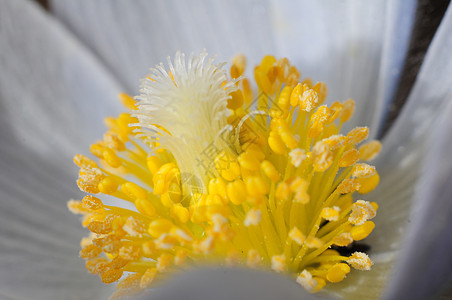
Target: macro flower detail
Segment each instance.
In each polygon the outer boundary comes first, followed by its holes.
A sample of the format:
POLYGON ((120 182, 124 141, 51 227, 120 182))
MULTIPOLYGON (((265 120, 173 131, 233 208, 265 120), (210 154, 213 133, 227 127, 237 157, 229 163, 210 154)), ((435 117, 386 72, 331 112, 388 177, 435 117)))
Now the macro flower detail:
POLYGON ((167 277, 163 273, 172 272, 197 263, 210 262, 229 266, 244 265, 254 268, 266 268, 291 274, 297 282, 310 292, 318 292, 326 285, 344 280, 352 268, 359 270, 370 270, 372 263, 366 253, 356 252, 348 256, 341 253, 341 249, 367 237, 376 225, 370 220, 376 216, 378 204, 362 200, 353 200, 354 193, 366 194, 378 186, 379 176, 375 168, 367 163, 378 155, 382 145, 377 141, 363 143, 369 136, 368 127, 356 127, 344 135, 340 133, 342 125, 350 119, 354 111, 354 103, 351 99, 326 106, 327 89, 324 83, 313 83, 309 78, 301 79, 300 72, 286 60, 266 55, 253 72, 258 91, 253 91, 251 81, 244 76, 246 61, 242 55, 234 58, 229 73, 205 53, 187 58, 178 52, 173 61, 169 60, 169 70, 160 64, 142 81, 141 94, 135 100, 124 93, 119 96, 130 112, 105 120, 108 130, 103 139, 90 147, 91 154, 98 158, 99 163, 83 155, 74 155, 74 162, 80 169, 77 186, 88 195, 81 200, 70 200, 67 205, 72 212, 83 215, 82 224, 91 231, 90 237, 82 239, 80 256, 86 260, 86 268, 107 283, 119 282, 114 297, 135 293, 152 286, 154 279, 167 277))

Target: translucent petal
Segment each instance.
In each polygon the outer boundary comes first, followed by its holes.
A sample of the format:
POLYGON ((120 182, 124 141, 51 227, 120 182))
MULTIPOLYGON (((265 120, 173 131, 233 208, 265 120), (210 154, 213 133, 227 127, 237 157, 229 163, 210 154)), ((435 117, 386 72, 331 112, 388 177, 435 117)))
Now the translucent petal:
MULTIPOLYGON (((440 176, 442 171, 437 169, 439 164, 429 162, 433 150, 430 142, 434 127, 440 119, 448 114, 447 105, 449 105, 452 93, 452 63, 450 56, 452 45, 452 10, 450 6, 429 49, 413 89, 407 103, 397 121, 383 142, 383 151, 375 163, 381 175, 381 185, 366 199, 376 201, 380 204, 375 230, 366 242, 372 246, 372 253, 384 261, 389 261, 388 266, 395 269, 397 273, 391 277, 387 276, 394 284, 390 295, 399 295, 410 290, 403 285, 407 281, 423 280, 429 282, 431 273, 425 272, 426 277, 414 273, 407 265, 414 265, 425 262, 440 274, 449 265, 440 263, 444 259, 440 256, 427 254, 430 246, 426 239, 439 247, 448 247, 446 241, 441 241, 445 236, 441 234, 450 230, 450 224, 444 221, 443 213, 450 218, 450 212, 447 207, 442 207, 442 195, 438 189, 433 195, 430 191, 442 185, 442 189, 447 189, 446 182, 436 183, 432 186, 432 180, 425 180, 429 176, 440 176), (398 291, 397 280, 403 280, 402 289, 398 291), (417 238, 407 236, 406 232, 416 232, 417 238), (433 206, 429 210, 422 209, 430 204, 433 206), (397 268, 398 261, 406 265, 397 268), (419 226, 423 226, 425 231, 419 232, 419 226), (439 220, 431 227, 433 220, 439 220), (433 199, 436 194, 441 199, 433 199), (419 209, 424 210, 421 215, 419 209), (427 222, 425 218, 432 220, 427 222)), ((360 279, 364 281, 362 287, 375 284, 370 274, 363 274, 360 279)), ((426 286, 424 292, 431 292, 435 284, 426 286)), ((444 163, 446 170, 449 165, 444 163)), ((409 285, 413 288, 418 285, 409 285)), ((405 298, 410 298, 409 293, 405 298)))
POLYGON ((225 1, 221 0, 192 2, 188 1, 154 1, 142 0, 131 2, 105 0, 84 2, 66 0, 52 1, 54 12, 80 39, 89 45, 110 68, 127 86, 132 93, 137 93, 139 80, 147 75, 148 69, 158 63, 166 61, 168 55, 174 56, 177 50, 187 53, 194 52, 199 53, 204 48, 211 54, 219 54, 219 59, 226 61, 240 52, 251 58, 248 65, 252 66, 265 54, 275 52, 267 1, 225 1))
POLYGON ((316 81, 323 81, 327 83, 330 101, 342 101, 352 97, 356 102, 356 113, 349 126, 367 125, 372 127, 371 134, 376 134, 381 118, 382 110, 388 103, 395 89, 403 65, 415 12, 415 0, 398 1, 284 1, 274 0, 271 12, 274 20, 275 37, 278 48, 277 55, 289 57, 300 68, 302 73, 316 81))
POLYGON ((314 297, 309 294, 291 278, 289 278, 273 273, 260 271, 249 269, 226 269, 204 268, 202 269, 185 272, 171 280, 171 282, 159 289, 152 291, 152 298, 144 297, 140 299, 164 300, 175 299, 186 299, 207 300, 214 299, 219 300, 242 299, 254 299, 265 300, 278 299, 297 300, 301 299, 305 300, 326 299, 322 297, 314 297), (203 282, 203 287, 200 288, 199 282, 203 282))
POLYGON ((449 101, 448 105, 436 127, 435 131, 428 139, 431 143, 431 147, 427 150, 426 155, 415 190, 414 201, 415 205, 410 215, 410 225, 407 229, 406 240, 398 266, 395 270, 387 296, 392 299, 402 299, 427 298, 438 291, 440 287, 452 277, 452 236, 450 232, 452 228, 452 202, 450 198, 452 194, 452 187, 450 183, 452 176, 452 161, 450 157, 452 150, 452 121, 450 117, 452 113, 452 102, 449 101))
POLYGON ((31 2, 20 0, 0 1, 0 167, 1 171, 0 178, 0 296, 5 299, 91 299, 101 296, 104 291, 99 281, 87 274, 78 255, 79 248, 78 244, 82 233, 77 221, 66 209, 66 202, 69 197, 77 197, 74 176, 76 171, 70 159, 73 154, 88 147, 87 143, 102 133, 102 121, 101 116, 116 111, 115 97, 119 87, 87 50, 77 43, 71 35, 31 2))

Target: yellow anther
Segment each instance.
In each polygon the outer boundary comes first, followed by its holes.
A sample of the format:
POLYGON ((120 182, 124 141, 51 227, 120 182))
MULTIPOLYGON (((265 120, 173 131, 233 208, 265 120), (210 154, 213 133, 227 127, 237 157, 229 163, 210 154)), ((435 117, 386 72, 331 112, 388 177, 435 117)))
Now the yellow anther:
POLYGON ((223 206, 225 203, 226 205, 229 200, 230 199, 220 197, 219 195, 215 194, 208 194, 206 198, 206 205, 209 206, 223 206))
POLYGON ((212 227, 213 232, 218 233, 222 233, 226 230, 228 222, 227 218, 226 218, 220 214, 213 214, 211 220, 212 218, 213 229, 212 227))
POLYGON ((371 221, 366 221, 364 224, 357 226, 352 227, 351 232, 353 239, 354 240, 358 241, 364 239, 372 232, 375 227, 375 224, 371 221))
POLYGON ((304 242, 305 241, 305 237, 301 231, 296 227, 293 227, 289 233, 289 238, 293 240, 296 243, 301 246, 304 242))
POLYGON ((162 218, 154 220, 150 223, 148 228, 148 232, 152 237, 157 238, 161 235, 165 233, 169 233, 174 225, 173 224, 170 220, 162 218))
POLYGON ((106 147, 104 147, 103 152, 103 158, 111 167, 116 168, 120 167, 122 163, 122 161, 121 160, 113 149, 106 147))
POLYGON ((120 269, 126 266, 129 262, 127 259, 122 258, 118 256, 111 261, 109 267, 112 269, 120 269))
POLYGON ((308 236, 305 241, 304 244, 309 248, 318 248, 324 245, 324 243, 318 238, 310 236, 308 236))
POLYGON ((325 100, 327 96, 328 92, 326 84, 322 82, 317 82, 313 87, 312 89, 317 93, 318 97, 318 104, 322 104, 325 100))
POLYGON ((287 58, 282 58, 277 61, 278 73, 278 77, 279 81, 284 82, 285 82, 287 78, 289 75, 290 68, 290 64, 287 58))
MULTIPOLYGON (((161 235, 155 241, 156 248, 160 250, 167 250, 172 249, 177 241, 176 237, 173 235, 167 234, 165 233, 161 235)), ((174 226, 172 230, 173 231, 174 230, 174 226)))
POLYGON ((379 207, 377 203, 375 202, 370 202, 371 205, 375 211, 376 212, 377 212, 379 207))
POLYGON ((286 86, 281 92, 278 99, 278 108, 282 110, 282 115, 279 117, 286 118, 289 112, 290 104, 290 96, 293 90, 293 88, 289 86, 286 86))
POLYGON ((273 164, 269 161, 267 160, 261 161, 260 168, 264 173, 272 182, 276 182, 280 179, 280 175, 273 164))
POLYGON ((352 206, 352 211, 349 217, 348 221, 353 224, 356 225, 360 225, 364 224, 367 220, 371 219, 376 216, 376 212, 371 204, 367 201, 361 200, 357 200, 352 206))
POLYGON ((370 270, 373 263, 372 262, 369 258, 367 254, 360 252, 355 252, 348 258, 347 263, 350 265, 354 268, 358 270, 370 270))
POLYGON ((157 251, 156 246, 154 240, 149 240, 151 241, 147 241, 142 244, 142 248, 143 254, 145 257, 153 257, 153 254, 157 251))
POLYGON ((99 192, 105 194, 109 195, 112 194, 117 191, 119 185, 117 181, 114 177, 108 176, 110 177, 106 177, 99 182, 98 186, 99 192))
POLYGON ((333 243, 338 246, 343 247, 347 246, 353 242, 353 238, 351 234, 352 233, 346 232, 348 233, 342 233, 337 236, 333 239, 333 243))
POLYGON ((139 236, 137 237, 143 236, 141 235, 147 231, 143 222, 131 216, 127 219, 127 220, 123 227, 123 230, 132 236, 139 236))
POLYGON ((340 122, 343 123, 347 122, 353 115, 355 110, 355 104, 353 100, 351 99, 349 99, 342 103, 342 109, 340 113, 340 122))
POLYGON ((343 263, 338 263, 331 267, 328 271, 328 272, 326 276, 326 279, 330 282, 336 283, 342 281, 350 271, 350 268, 347 264, 343 263))
POLYGON ((130 124, 137 123, 138 123, 138 120, 127 113, 121 113, 118 118, 117 121, 117 123, 121 133, 121 135, 124 135, 133 134, 134 127, 131 127, 130 124))
POLYGON ((144 274, 143 275, 140 282, 140 288, 144 288, 142 289, 149 287, 152 282, 154 279, 157 273, 157 269, 153 267, 152 268, 148 268, 144 274))
POLYGON ((81 214, 85 215, 91 213, 92 211, 92 210, 86 207, 82 202, 82 201, 73 200, 69 200, 67 203, 67 207, 71 213, 72 212, 74 214, 81 214))
POLYGON ((369 132, 369 128, 367 127, 356 127, 350 131, 347 135, 348 139, 348 142, 353 145, 359 144, 360 143, 368 138, 369 132))
POLYGON ((238 157, 238 161, 241 167, 248 170, 255 171, 259 170, 260 164, 259 160, 251 153, 249 152, 242 152, 238 157))
POLYGON ((256 145, 258 144, 250 143, 246 143, 242 145, 242 150, 247 152, 255 157, 260 161, 264 160, 265 156, 266 156, 265 153, 262 152, 261 146, 256 145))
POLYGON ((101 200, 98 198, 91 195, 86 195, 82 200, 84 206, 92 210, 97 210, 103 208, 103 204, 101 200))
POLYGON ((149 217, 153 217, 155 215, 156 211, 154 206, 146 199, 138 199, 135 201, 135 205, 138 211, 142 214, 149 217))
POLYGON ((322 142, 326 143, 329 147, 331 151, 333 151, 345 145, 349 138, 341 135, 334 135, 322 140, 322 142))
POLYGON ((245 183, 242 180, 238 179, 236 180, 228 183, 227 186, 227 195, 229 199, 233 204, 238 205, 242 204, 246 199, 247 197, 247 192, 245 183))
POLYGON ((130 110, 136 110, 138 109, 136 105, 136 101, 131 97, 128 94, 124 93, 120 93, 118 96, 121 102, 124 106, 130 110))
POLYGON ((368 178, 374 175, 376 171, 374 166, 369 165, 364 163, 358 163, 353 166, 352 175, 353 177, 362 178, 368 178))
POLYGON ((240 175, 240 166, 239 164, 231 154, 223 151, 218 155, 217 156, 214 161, 217 172, 219 173, 221 177, 228 181, 232 181, 239 177, 240 175))
POLYGON ((262 258, 257 250, 253 249, 250 249, 247 254, 247 266, 251 268, 256 268, 260 266, 262 261, 262 258))
POLYGON ((130 274, 125 278, 120 281, 116 287, 117 289, 110 299, 114 300, 116 295, 117 296, 119 297, 127 295, 132 294, 139 291, 140 279, 141 281, 142 274, 140 273, 133 273, 135 274, 130 274))
POLYGON ((160 255, 157 260, 157 270, 160 272, 166 272, 172 260, 173 259, 171 255, 164 253, 160 255))
POLYGON ((310 196, 309 195, 305 189, 301 189, 297 191, 296 190, 294 197, 294 202, 303 204, 307 204, 310 200, 310 196))
POLYGON ((288 130, 282 130, 284 131, 280 131, 279 134, 283 143, 288 147, 286 148, 292 149, 296 148, 298 146, 298 142, 293 134, 288 130))
POLYGON ((165 194, 167 194, 169 199, 174 204, 179 203, 182 199, 182 193, 180 184, 179 179, 174 179, 176 180, 173 180, 169 183, 167 191, 165 194))
POLYGON ((259 66, 257 67, 260 69, 265 73, 266 73, 275 65, 277 61, 275 57, 271 55, 265 55, 262 59, 259 66))
POLYGON ((317 277, 313 277, 311 273, 307 270, 303 270, 298 276, 296 280, 297 283, 304 287, 307 291, 311 293, 315 293, 321 290, 325 285, 326 284, 324 279, 317 277))
POLYGON ((122 184, 120 188, 122 192, 132 199, 134 200, 141 199, 146 199, 147 195, 146 190, 142 188, 136 184, 132 182, 127 182, 122 184))
POLYGON ((180 266, 184 264, 186 261, 188 254, 187 250, 183 249, 178 249, 176 252, 174 259, 174 262, 176 266, 180 266))
POLYGON ((313 82, 311 78, 307 77, 305 78, 300 82, 303 84, 307 86, 307 88, 311 89, 313 86, 313 82))
POLYGON ((246 66, 246 58, 244 55, 240 54, 238 55, 237 55, 233 58, 231 67, 230 72, 232 78, 237 78, 241 76, 245 70, 246 66))
POLYGON ((268 96, 274 93, 274 89, 275 87, 274 83, 276 78, 275 77, 275 68, 272 66, 275 64, 276 60, 274 57, 266 56, 262 61, 260 66, 256 67, 254 71, 255 80, 257 85, 258 85, 259 89, 263 90, 268 96))
POLYGON ((340 115, 341 112, 343 108, 343 105, 339 102, 333 102, 330 107, 332 113, 329 118, 326 122, 327 124, 330 123, 334 122, 340 115))
POLYGON ((321 213, 321 217, 329 221, 335 221, 339 220, 340 208, 336 206, 332 206, 334 207, 326 207, 322 209, 321 213))
POLYGON ((215 240, 213 236, 207 236, 206 238, 201 241, 198 245, 198 250, 199 252, 204 254, 208 254, 212 252, 215 246, 215 240))
POLYGON ((188 222, 189 218, 189 212, 187 208, 178 203, 178 204, 173 205, 170 210, 172 217, 176 219, 178 221, 184 224, 184 223, 188 222))
POLYGON ((106 146, 117 151, 122 151, 126 150, 126 146, 125 145, 116 134, 111 132, 108 132, 104 134, 104 141, 106 146))
POLYGON ((322 133, 324 126, 323 124, 326 122, 332 113, 329 108, 325 105, 321 105, 317 110, 311 117, 311 124, 308 132, 308 136, 309 138, 313 138, 317 137, 322 133))
POLYGON ((360 146, 359 150, 360 154, 360 160, 370 161, 377 157, 382 147, 381 142, 377 141, 378 140, 374 140, 366 143, 361 146, 360 146))
POLYGON ((103 250, 99 247, 95 245, 91 244, 81 249, 80 254, 81 258, 86 259, 94 258, 99 256, 102 251, 103 250))
POLYGON ((309 183, 305 180, 299 177, 297 177, 291 182, 290 187, 290 189, 295 193, 294 198, 294 202, 304 204, 308 203, 310 199, 308 192, 309 183))
POLYGON ((304 111, 309 112, 317 106, 319 102, 319 99, 317 94, 315 90, 311 89, 307 89, 309 90, 304 91, 300 99, 299 106, 300 104, 300 109, 304 111))
POLYGON ((307 88, 308 87, 302 84, 298 84, 292 91, 292 92, 289 99, 290 103, 290 105, 294 107, 298 105, 303 94, 307 88))
POLYGON ((88 228, 90 231, 99 234, 107 234, 111 232, 112 230, 112 228, 110 224, 107 224, 103 222, 97 221, 93 221, 89 223, 88 228))
POLYGON ((286 80, 286 84, 289 86, 294 87, 299 81, 301 75, 300 73, 295 66, 291 66, 289 70, 289 74, 286 80))
POLYGON ((360 153, 355 149, 353 148, 343 153, 343 154, 339 161, 339 166, 342 167, 348 167, 352 165, 358 161, 360 153))
POLYGON ((99 144, 92 144, 90 147, 90 152, 95 156, 101 159, 103 159, 103 152, 105 147, 99 144))
POLYGON ((141 247, 136 246, 132 245, 125 245, 127 246, 122 246, 119 251, 119 257, 126 260, 133 261, 139 259, 141 256, 141 247))
POLYGON ((87 270, 91 273, 96 275, 100 275, 106 271, 108 267, 109 263, 109 262, 107 259, 103 258, 94 258, 96 259, 91 259, 87 261, 85 266, 87 270))
POLYGON ((328 169, 331 165, 333 161, 333 154, 330 150, 328 144, 325 143, 321 141, 316 143, 314 147, 312 149, 312 155, 314 162, 314 170, 317 172, 323 172, 328 169))
POLYGON ((306 159, 306 154, 305 150, 299 148, 295 148, 289 153, 290 159, 291 157, 291 162, 295 167, 299 167, 302 162, 306 159))
POLYGON ((268 185, 267 181, 260 176, 252 176, 247 178, 245 183, 246 185, 246 189, 249 195, 253 197, 257 197, 265 195, 268 193, 268 185))
POLYGON ((76 165, 81 168, 98 168, 98 167, 97 163, 85 156, 80 154, 78 154, 73 157, 73 160, 76 165))
POLYGON ((277 154, 284 154, 286 151, 286 147, 281 137, 277 132, 273 131, 272 130, 269 134, 268 141, 269 147, 270 145, 271 150, 277 154))
POLYGON ((271 267, 274 271, 278 272, 282 272, 286 270, 286 260, 284 255, 273 255, 271 259, 271 267))
POLYGON ((153 189, 153 193, 156 195, 161 195, 165 193, 166 193, 168 183, 165 178, 166 177, 164 174, 160 174, 158 173, 154 175, 153 180, 154 185, 153 189))
POLYGON ((183 243, 188 243, 193 241, 193 236, 189 230, 173 227, 170 234, 176 238, 180 243, 185 244, 183 243))
POLYGON ((230 97, 227 101, 227 108, 233 110, 235 110, 242 107, 244 100, 243 94, 241 90, 237 90, 230 93, 230 97))
POLYGON ((260 210, 255 208, 253 208, 249 210, 243 223, 247 227, 254 225, 258 225, 260 223, 262 214, 260 210))
POLYGON ((162 163, 158 157, 154 156, 148 156, 146 162, 147 160, 147 166, 152 175, 156 174, 162 165, 162 163))
POLYGON ((123 272, 122 270, 114 269, 110 269, 106 271, 101 275, 101 277, 102 281, 107 284, 109 284, 115 282, 121 278, 123 274, 123 272))
POLYGON ((341 182, 337 188, 338 192, 342 194, 345 194, 354 192, 360 189, 360 185, 358 179, 354 178, 348 178, 350 179, 345 179, 341 182))
POLYGON ((277 186, 275 194, 275 198, 279 201, 283 201, 289 198, 291 191, 290 185, 286 182, 280 182, 277 186))
POLYGON ((95 182, 83 181, 81 178, 77 180, 77 185, 81 191, 88 193, 96 194, 99 193, 99 188, 98 190, 97 182, 95 182))
POLYGON ((243 78, 241 81, 242 85, 242 89, 245 100, 246 103, 250 103, 253 99, 253 91, 251 87, 251 85, 248 79, 247 78, 243 78))

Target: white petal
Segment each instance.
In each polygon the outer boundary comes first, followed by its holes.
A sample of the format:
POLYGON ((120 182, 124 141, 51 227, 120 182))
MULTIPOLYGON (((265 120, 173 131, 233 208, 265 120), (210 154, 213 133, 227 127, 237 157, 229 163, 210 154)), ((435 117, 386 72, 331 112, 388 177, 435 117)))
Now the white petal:
POLYGON ((452 191, 451 179, 452 175, 452 160, 450 159, 452 151, 452 135, 451 131, 452 125, 452 102, 448 101, 447 107, 442 114, 441 120, 437 125, 435 131, 429 136, 428 141, 432 143, 428 150, 415 188, 414 201, 415 205, 410 215, 411 223, 406 232, 405 244, 391 281, 387 295, 389 299, 426 299, 438 292, 439 288, 452 277, 452 237, 451 233, 452 227, 452 203, 451 199, 452 191))
POLYGON ((0 220, 0 296, 6 299, 90 299, 101 297, 103 291, 101 283, 86 272, 78 255, 80 238, 82 234, 79 223, 66 209, 66 200, 77 195, 74 180, 76 172, 70 157, 77 151, 87 148, 87 142, 101 132, 102 122, 101 116, 112 112, 116 105, 115 97, 118 87, 89 53, 72 38, 69 34, 35 5, 22 0, 0 1, 0 154, 0 197, 1 201, 0 220))
POLYGON ((265 300, 278 299, 297 300, 301 299, 305 300, 326 299, 321 297, 314 297, 309 294, 291 278, 287 278, 275 273, 265 272, 249 269, 225 269, 206 268, 202 269, 185 272, 171 280, 171 282, 164 286, 151 292, 152 298, 144 297, 142 299, 164 300, 175 299, 186 299, 207 300, 214 299, 219 300, 242 299, 254 299, 265 300))
POLYGON ((357 108, 350 126, 358 124, 372 126, 371 134, 376 134, 382 110, 393 94, 401 69, 407 48, 415 11, 415 1, 410 0, 404 1, 286 1, 273 0, 273 13, 276 43, 279 56, 286 56, 298 66, 304 75, 316 81, 326 81, 329 92, 329 101, 342 101, 352 97, 356 102, 357 108))
POLYGON ((219 60, 228 60, 238 53, 242 53, 252 58, 249 63, 250 68, 264 55, 275 51, 267 2, 245 1, 225 1, 221 0, 193 2, 189 1, 152 1, 144 0, 131 2, 103 0, 83 2, 66 0, 52 1, 55 13, 74 32, 96 52, 133 92, 137 93, 139 79, 145 77, 149 68, 165 60, 168 55, 173 56, 177 50, 187 53, 194 51, 198 54, 205 48, 209 54, 219 54, 219 60))
MULTIPOLYGON (((426 169, 421 169, 422 165, 431 152, 426 151, 431 148, 428 138, 431 134, 435 124, 442 116, 447 115, 446 106, 450 101, 452 93, 452 62, 450 53, 452 49, 452 9, 450 6, 429 49, 413 89, 407 103, 395 124, 383 142, 383 152, 375 163, 381 175, 382 180, 379 186, 372 194, 368 195, 368 200, 377 201, 380 205, 377 218, 375 220, 376 226, 375 230, 367 242, 372 245, 372 252, 389 255, 393 255, 401 248, 406 236, 406 228, 412 231, 411 225, 414 221, 411 212, 417 212, 417 207, 422 207, 432 200, 429 196, 421 199, 418 189, 420 185, 427 184, 423 178, 426 169)), ((405 249, 402 254, 414 264, 419 263, 412 254, 418 251, 423 253, 425 244, 418 241, 417 247, 405 249)), ((431 266, 438 264, 437 260, 430 259, 431 266)), ((435 174, 435 166, 431 165, 432 170, 427 174, 435 174)), ((447 228, 448 224, 444 223, 436 226, 447 228)), ((404 273, 403 277, 412 275, 404 273)), ((427 160, 425 168, 429 168, 427 160)), ((424 223, 425 227, 431 224, 424 223)), ((367 283, 372 284, 371 279, 367 283)), ((438 211, 440 217, 442 212, 438 211)), ((429 212, 429 217, 433 218, 429 212)), ((396 265, 393 261, 392 266, 396 265)))

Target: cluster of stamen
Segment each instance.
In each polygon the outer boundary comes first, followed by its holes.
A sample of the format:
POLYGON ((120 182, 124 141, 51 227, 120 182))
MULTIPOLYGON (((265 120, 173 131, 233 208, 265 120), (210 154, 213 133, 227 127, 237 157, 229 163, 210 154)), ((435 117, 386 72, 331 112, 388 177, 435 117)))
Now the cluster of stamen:
MULTIPOLYGON (((322 83, 313 84, 310 79, 300 80, 300 72, 285 59, 278 60, 272 56, 266 56, 254 71, 258 91, 253 91, 249 80, 242 76, 245 69, 245 57, 239 56, 233 60, 230 75, 237 89, 230 92, 226 105, 229 114, 225 122, 231 129, 226 140, 231 141, 229 147, 214 147, 210 157, 200 158, 199 168, 191 173, 204 175, 189 177, 178 168, 180 164, 164 144, 155 139, 150 142, 140 129, 144 120, 133 116, 140 113, 140 103, 123 93, 120 98, 131 113, 123 113, 117 118, 106 118, 108 131, 102 140, 92 145, 90 150, 100 163, 82 155, 76 155, 73 160, 80 168, 77 184, 81 190, 89 194, 80 201, 72 200, 67 204, 71 211, 83 215, 82 223, 92 234, 82 240, 80 256, 86 260, 87 271, 99 276, 107 284, 119 281, 114 297, 138 292, 151 286, 155 278, 166 278, 165 274, 199 262, 212 262, 229 266, 244 265, 254 268, 269 268, 275 271, 292 273, 295 280, 310 292, 318 292, 329 282, 333 283, 342 281, 350 271, 350 266, 359 270, 369 270, 372 263, 365 253, 357 252, 345 257, 337 250, 367 237, 375 226, 371 219, 376 216, 377 203, 352 199, 355 192, 362 194, 372 191, 378 184, 379 178, 375 168, 365 162, 376 157, 381 147, 379 141, 371 141, 358 147, 369 136, 368 127, 356 127, 345 135, 339 133, 343 123, 353 117, 354 100, 323 105, 327 94, 326 86, 322 83)), ((178 133, 168 132, 168 140, 178 133)), ((169 71, 175 86, 177 82, 169 71)), ((154 79, 147 78, 151 85, 154 79)))

